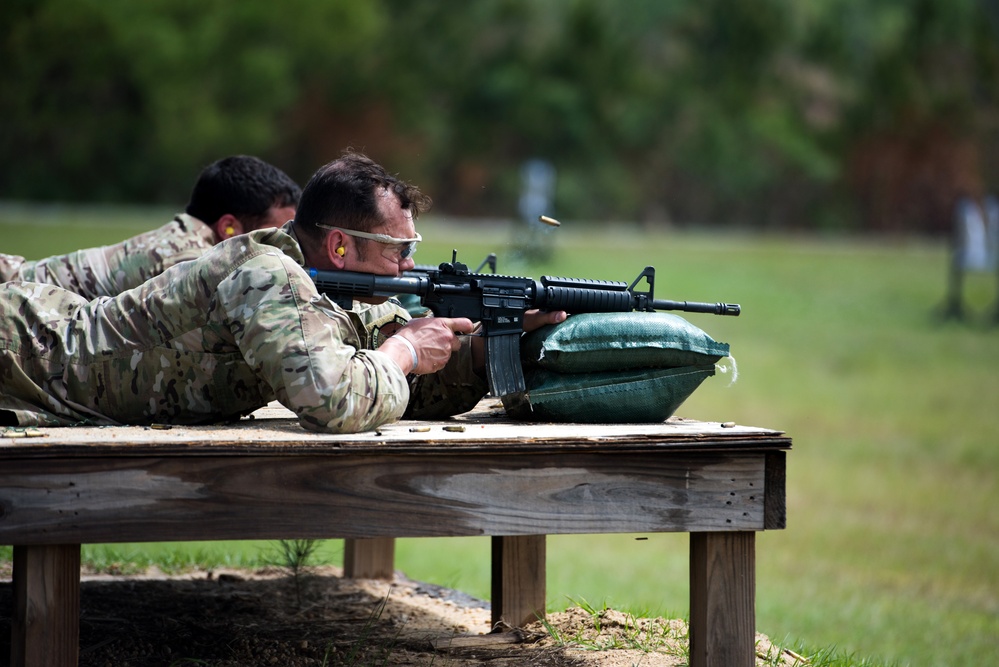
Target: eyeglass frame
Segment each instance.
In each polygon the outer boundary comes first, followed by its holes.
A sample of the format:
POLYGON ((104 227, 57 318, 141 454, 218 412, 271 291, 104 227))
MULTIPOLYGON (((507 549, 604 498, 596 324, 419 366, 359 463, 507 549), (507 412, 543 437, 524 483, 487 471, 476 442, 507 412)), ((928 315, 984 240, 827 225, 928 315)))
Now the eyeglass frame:
POLYGON ((410 258, 416 252, 418 243, 422 241, 422 236, 418 233, 412 238, 399 238, 384 234, 364 232, 345 228, 326 225, 316 223, 316 226, 331 231, 338 231, 346 235, 374 241, 387 245, 397 245, 404 246, 400 252, 400 259, 403 260, 410 258))

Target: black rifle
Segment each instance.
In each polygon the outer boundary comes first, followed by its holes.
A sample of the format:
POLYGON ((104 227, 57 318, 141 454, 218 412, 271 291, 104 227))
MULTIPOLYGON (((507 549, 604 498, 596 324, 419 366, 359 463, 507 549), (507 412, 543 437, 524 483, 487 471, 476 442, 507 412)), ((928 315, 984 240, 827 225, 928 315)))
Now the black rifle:
POLYGON ((672 310, 738 316, 741 310, 738 304, 658 300, 653 297, 655 269, 649 265, 632 283, 542 276, 539 281, 531 278, 472 273, 464 264, 457 262, 455 252, 450 262, 425 272, 410 272, 398 277, 343 271, 308 269, 318 290, 343 308, 350 308, 354 299, 368 297, 388 297, 403 294, 417 295, 423 305, 437 317, 464 318, 481 323, 481 332, 486 344, 487 375, 492 395, 501 397, 524 392, 525 386, 519 345, 525 311, 536 308, 547 311, 563 310, 571 314, 579 313, 672 310), (648 284, 648 292, 637 291, 636 286, 644 277, 648 284))

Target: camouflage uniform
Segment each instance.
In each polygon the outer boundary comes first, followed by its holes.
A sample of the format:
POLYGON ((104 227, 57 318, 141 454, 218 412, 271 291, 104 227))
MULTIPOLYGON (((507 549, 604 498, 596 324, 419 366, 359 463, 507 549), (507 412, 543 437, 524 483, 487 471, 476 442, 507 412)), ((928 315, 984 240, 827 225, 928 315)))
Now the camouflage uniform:
POLYGON ((28 281, 59 286, 81 295, 89 300, 102 296, 113 296, 139 285, 177 263, 199 257, 215 245, 214 231, 207 224, 187 214, 179 214, 167 225, 113 245, 76 251, 65 255, 54 256, 35 261, 26 261, 23 257, 0 254, 0 282, 15 281, 28 281))
MULTIPOLYGON (((385 325, 406 322, 409 314, 396 304, 356 305, 348 312, 318 293, 303 266, 304 259, 291 225, 281 229, 260 230, 224 241, 198 259, 171 268, 134 289, 90 301, 55 286, 15 281, 0 286, 0 408, 22 425, 205 423, 235 419, 275 399, 296 413, 303 427, 315 431, 360 432, 400 418, 410 402, 410 388, 399 366, 386 355, 369 348, 380 343, 385 325)), ((465 343, 442 373, 413 381, 417 392, 410 417, 453 415, 474 405, 486 392, 485 382, 472 370, 470 346, 465 343)))

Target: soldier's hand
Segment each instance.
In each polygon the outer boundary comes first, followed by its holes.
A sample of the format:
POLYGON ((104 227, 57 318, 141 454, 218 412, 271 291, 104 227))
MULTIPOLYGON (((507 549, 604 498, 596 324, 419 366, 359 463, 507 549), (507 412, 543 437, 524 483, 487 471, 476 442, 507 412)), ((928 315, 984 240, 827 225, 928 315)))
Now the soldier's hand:
POLYGON ((390 346, 394 358, 399 361, 399 349, 405 350, 404 358, 409 361, 399 364, 406 373, 425 374, 437 372, 446 365, 452 353, 460 348, 461 343, 457 336, 471 332, 473 327, 472 322, 466 318, 454 318, 432 317, 413 319, 394 335, 385 341, 380 349, 390 346), (393 340, 398 337, 402 337, 411 344, 416 354, 417 365, 412 368, 412 354, 404 342, 393 340))
POLYGON ((529 332, 549 324, 557 324, 563 321, 568 317, 566 311, 541 311, 537 309, 531 309, 524 312, 523 325, 524 333, 529 332))

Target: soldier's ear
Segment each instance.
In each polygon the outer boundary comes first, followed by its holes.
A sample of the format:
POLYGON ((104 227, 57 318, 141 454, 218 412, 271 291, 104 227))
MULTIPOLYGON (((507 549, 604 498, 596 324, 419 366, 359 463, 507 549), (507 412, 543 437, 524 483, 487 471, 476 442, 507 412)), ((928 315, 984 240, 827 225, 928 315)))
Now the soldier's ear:
POLYGON ((222 241, 232 237, 243 233, 247 231, 240 220, 231 214, 225 214, 218 219, 212 226, 216 236, 217 241, 222 241))
POLYGON ((344 269, 345 265, 346 245, 347 242, 346 237, 343 233, 337 230, 332 230, 327 235, 325 241, 325 248, 329 259, 336 269, 344 269))

